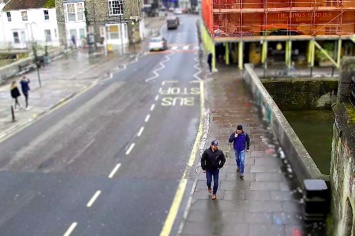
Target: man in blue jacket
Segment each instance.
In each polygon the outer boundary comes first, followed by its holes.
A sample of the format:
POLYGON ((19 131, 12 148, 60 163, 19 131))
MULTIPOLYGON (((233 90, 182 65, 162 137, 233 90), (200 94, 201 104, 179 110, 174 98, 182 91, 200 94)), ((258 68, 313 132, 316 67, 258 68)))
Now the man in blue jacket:
POLYGON ((242 125, 238 125, 237 128, 236 132, 235 132, 230 135, 229 142, 234 144, 233 145, 233 146, 235 154, 237 169, 237 173, 239 170, 240 174, 240 178, 244 178, 245 157, 245 152, 249 152, 250 140, 248 134, 243 131, 243 129, 242 125))

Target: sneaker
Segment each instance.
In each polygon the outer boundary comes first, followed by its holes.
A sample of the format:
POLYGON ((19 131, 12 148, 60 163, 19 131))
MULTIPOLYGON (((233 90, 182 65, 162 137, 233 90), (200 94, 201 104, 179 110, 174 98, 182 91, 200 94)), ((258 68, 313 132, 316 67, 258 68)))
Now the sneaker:
POLYGON ((208 192, 211 193, 212 192, 211 187, 208 187, 208 192))
POLYGON ((212 196, 212 200, 216 200, 216 195, 214 193, 212 196))
POLYGON ((238 173, 240 171, 239 167, 237 167, 236 170, 238 173))
POLYGON ((26 110, 29 110, 30 108, 31 107, 26 107, 25 111, 26 110))
POLYGON ((241 179, 244 179, 244 175, 242 173, 240 176, 241 179))

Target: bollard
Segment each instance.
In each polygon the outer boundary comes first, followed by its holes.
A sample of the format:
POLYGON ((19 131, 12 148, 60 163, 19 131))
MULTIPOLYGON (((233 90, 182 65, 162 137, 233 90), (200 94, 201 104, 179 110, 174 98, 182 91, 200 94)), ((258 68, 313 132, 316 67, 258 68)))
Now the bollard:
POLYGON ((11 104, 11 112, 12 118, 12 122, 13 122, 17 121, 15 119, 15 115, 14 108, 11 104))

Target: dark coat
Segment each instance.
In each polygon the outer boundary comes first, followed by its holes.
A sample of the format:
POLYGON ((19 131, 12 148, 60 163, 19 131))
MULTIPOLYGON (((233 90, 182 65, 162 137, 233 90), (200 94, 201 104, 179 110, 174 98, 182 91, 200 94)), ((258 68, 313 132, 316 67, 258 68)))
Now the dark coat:
POLYGON ((203 170, 209 169, 207 170, 213 170, 222 168, 225 163, 226 159, 223 152, 220 150, 219 149, 214 152, 212 151, 211 147, 207 149, 206 149, 203 154, 201 160, 201 166, 203 170))
POLYGON ((30 81, 29 79, 27 80, 21 80, 20 82, 23 94, 27 94, 30 89, 29 85, 30 81))
POLYGON ((11 97, 15 99, 16 98, 20 96, 21 96, 21 95, 18 88, 16 87, 18 86, 13 86, 15 87, 11 87, 10 94, 11 92, 11 97))
POLYGON ((212 63, 212 53, 210 53, 208 54, 207 63, 210 64, 212 63))

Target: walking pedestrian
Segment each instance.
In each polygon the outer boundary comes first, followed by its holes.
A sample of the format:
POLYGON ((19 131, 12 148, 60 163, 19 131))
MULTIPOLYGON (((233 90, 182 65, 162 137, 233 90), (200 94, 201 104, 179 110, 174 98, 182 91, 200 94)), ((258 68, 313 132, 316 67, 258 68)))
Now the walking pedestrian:
POLYGON ((10 88, 11 97, 15 100, 15 106, 14 104, 15 110, 19 110, 18 109, 17 107, 21 108, 21 105, 19 104, 18 97, 21 96, 21 95, 17 86, 17 85, 16 81, 13 81, 10 88))
POLYGON ((221 169, 225 163, 226 160, 224 154, 221 150, 218 149, 218 142, 215 140, 211 142, 211 146, 207 149, 204 152, 201 158, 201 165, 204 172, 205 174, 206 172, 207 185, 209 193, 211 193, 212 191, 212 200, 215 200, 218 187, 219 179, 219 169, 221 169), (212 179, 212 177, 214 182, 213 189, 213 193, 211 187, 212 179))
POLYGON ((240 178, 244 178, 245 158, 245 152, 249 152, 250 140, 248 134, 243 131, 243 129, 242 125, 238 125, 236 131, 230 135, 229 140, 230 143, 233 143, 233 146, 236 160, 237 172, 240 172, 240 178))
POLYGON ((212 72, 212 63, 213 55, 211 51, 209 51, 207 60, 208 66, 209 64, 209 70, 211 74, 212 72))
POLYGON ((75 35, 72 35, 71 40, 72 40, 73 48, 75 48, 76 50, 77 46, 76 43, 76 39, 75 35))
POLYGON ((30 89, 29 85, 30 81, 26 76, 23 76, 22 80, 20 82, 23 95, 25 96, 26 110, 29 110, 28 101, 29 93, 30 89))

